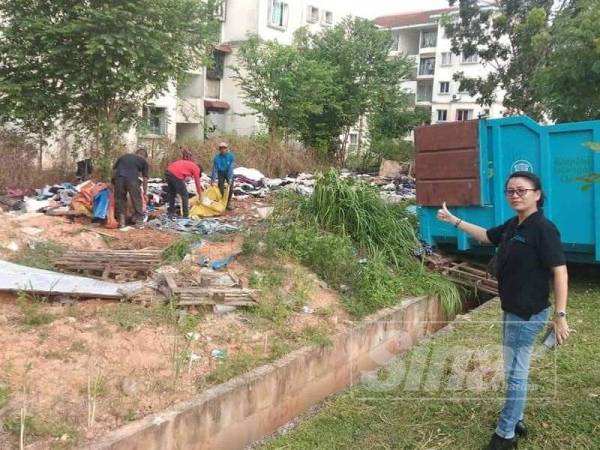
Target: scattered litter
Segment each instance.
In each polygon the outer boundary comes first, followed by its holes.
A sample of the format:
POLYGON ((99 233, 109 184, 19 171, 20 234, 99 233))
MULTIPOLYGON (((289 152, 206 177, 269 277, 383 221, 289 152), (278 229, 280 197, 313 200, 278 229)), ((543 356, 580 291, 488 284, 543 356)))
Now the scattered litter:
POLYGON ((315 311, 316 310, 307 306, 303 306, 302 309, 302 313, 305 314, 314 314, 315 311))
POLYGON ((213 260, 211 267, 214 270, 219 270, 225 267, 234 259, 236 255, 230 255, 230 256, 223 259, 213 260))
POLYGON ((208 235, 216 233, 231 233, 239 230, 238 226, 220 222, 215 219, 205 219, 201 220, 181 218, 170 218, 166 216, 162 216, 162 217, 148 221, 147 226, 162 230, 168 230, 187 233, 191 233, 204 235, 208 235))
POLYGON ((218 315, 223 315, 236 311, 236 306, 228 305, 215 304, 214 306, 213 304, 213 312, 218 315))
POLYGON ((202 267, 208 267, 211 259, 206 256, 202 255, 203 256, 198 257, 196 261, 196 263, 202 267))
POLYGON ((222 349, 213 349, 211 352, 211 354, 212 358, 218 360, 222 361, 226 359, 227 357, 227 351, 222 349))
POLYGON ((264 220, 265 219, 269 217, 272 213, 274 209, 273 207, 257 207, 256 210, 257 211, 260 218, 264 220))
POLYGON ((13 252, 15 252, 19 251, 20 248, 18 243, 14 241, 12 241, 7 244, 2 244, 3 247, 13 252))
POLYGON ((189 362, 188 365, 188 373, 190 373, 193 365, 199 361, 201 360, 201 356, 191 351, 188 357, 189 362))
POLYGON ((196 341, 200 338, 200 334, 196 332, 188 332, 186 335, 187 338, 191 341, 196 341))

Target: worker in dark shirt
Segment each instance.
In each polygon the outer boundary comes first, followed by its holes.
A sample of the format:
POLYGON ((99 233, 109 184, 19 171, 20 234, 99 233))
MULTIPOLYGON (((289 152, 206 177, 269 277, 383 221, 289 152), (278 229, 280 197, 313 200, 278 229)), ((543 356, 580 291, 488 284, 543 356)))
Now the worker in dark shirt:
POLYGON ((181 196, 182 206, 182 210, 183 217, 189 217, 189 204, 187 187, 185 181, 188 178, 193 178, 195 183, 197 193, 200 197, 202 190, 200 179, 201 175, 201 169, 199 165, 194 162, 192 153, 187 149, 183 149, 181 159, 175 161, 169 164, 165 173, 165 177, 168 187, 167 195, 168 209, 168 214, 172 217, 175 213, 175 200, 177 195, 181 196))
POLYGON ((113 169, 113 178, 115 197, 115 211, 120 228, 125 226, 125 214, 127 198, 128 193, 130 197, 135 211, 135 215, 131 221, 135 224, 142 223, 144 216, 142 193, 145 196, 147 192, 149 167, 147 161, 147 152, 145 148, 139 147, 135 153, 130 153, 122 155, 114 164, 113 169), (140 184, 140 175, 143 179, 142 190, 140 184))
POLYGON ((227 183, 229 188, 228 196, 226 205, 227 209, 232 209, 230 203, 233 192, 233 176, 235 157, 232 151, 228 150, 228 144, 222 141, 219 145, 219 153, 214 157, 211 178, 211 184, 215 184, 216 179, 218 182, 218 186, 222 196, 225 191, 225 183, 227 183))
POLYGON ((509 178, 505 186, 505 194, 510 205, 517 215, 501 225, 487 230, 458 218, 450 213, 445 205, 438 212, 438 219, 451 224, 483 243, 490 243, 498 247, 495 259, 495 267, 503 316, 503 350, 506 387, 506 399, 495 432, 486 449, 493 450, 516 448, 518 438, 528 434, 522 417, 526 401, 529 366, 535 337, 544 327, 550 314, 549 285, 552 278, 555 299, 553 320, 549 323, 554 330, 557 344, 563 344, 569 335, 566 314, 568 291, 568 276, 564 253, 556 226, 544 216, 541 210, 544 198, 539 177, 529 172, 515 172, 509 178))

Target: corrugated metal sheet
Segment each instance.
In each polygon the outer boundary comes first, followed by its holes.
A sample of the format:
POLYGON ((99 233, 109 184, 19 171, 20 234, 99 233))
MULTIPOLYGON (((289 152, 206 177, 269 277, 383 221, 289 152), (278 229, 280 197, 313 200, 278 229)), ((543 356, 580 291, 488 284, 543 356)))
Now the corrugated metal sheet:
POLYGON ((478 135, 478 128, 477 121, 456 122, 418 127, 415 132, 416 162, 415 166, 417 195, 417 204, 425 206, 439 206, 445 201, 452 206, 469 206, 481 204, 480 189, 478 135))

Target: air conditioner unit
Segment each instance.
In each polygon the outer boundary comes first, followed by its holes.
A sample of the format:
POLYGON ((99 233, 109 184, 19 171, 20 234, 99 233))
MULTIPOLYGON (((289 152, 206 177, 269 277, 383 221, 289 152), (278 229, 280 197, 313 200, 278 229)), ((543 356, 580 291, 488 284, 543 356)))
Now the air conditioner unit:
POLYGON ((460 101, 461 99, 461 95, 459 94, 453 94, 452 97, 452 101, 460 101))

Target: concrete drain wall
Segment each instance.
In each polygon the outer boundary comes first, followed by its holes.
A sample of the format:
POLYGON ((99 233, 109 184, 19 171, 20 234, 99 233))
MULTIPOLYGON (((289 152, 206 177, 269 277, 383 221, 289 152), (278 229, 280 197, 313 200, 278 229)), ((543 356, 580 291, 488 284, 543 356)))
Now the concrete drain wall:
POLYGON ((115 430, 87 448, 98 450, 139 450, 240 449, 273 432, 326 397, 359 382, 362 371, 368 371, 384 364, 397 354, 412 347, 418 338, 431 334, 444 326, 446 318, 438 301, 430 298, 420 297, 405 300, 398 306, 383 310, 358 323, 354 328, 333 337, 331 346, 323 348, 302 348, 273 363, 264 366, 210 389, 188 401, 176 405, 163 412, 154 414, 115 430))

